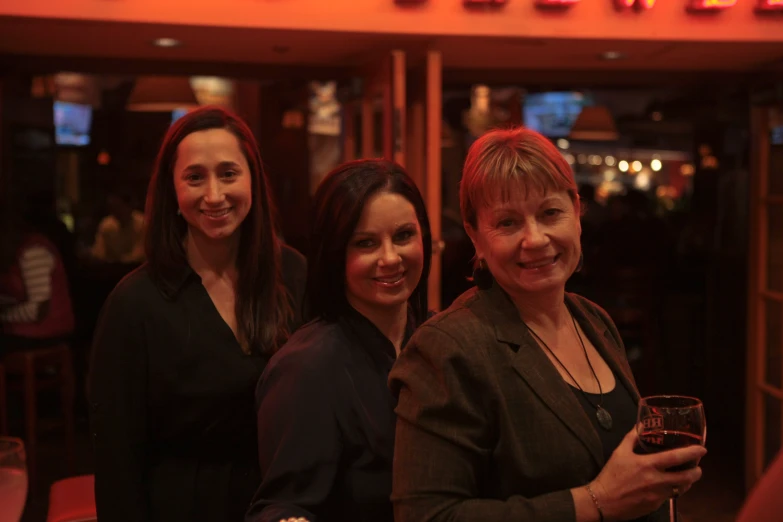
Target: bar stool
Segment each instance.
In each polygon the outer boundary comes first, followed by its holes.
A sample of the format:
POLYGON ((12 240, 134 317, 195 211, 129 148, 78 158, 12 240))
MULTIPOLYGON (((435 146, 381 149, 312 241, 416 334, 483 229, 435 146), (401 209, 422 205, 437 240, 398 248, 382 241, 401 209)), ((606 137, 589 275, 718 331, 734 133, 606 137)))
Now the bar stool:
POLYGON ((6 385, 6 379, 5 368, 0 363, 0 435, 4 435, 8 434, 7 402, 6 385))
POLYGON ((94 490, 94 475, 84 475, 64 479, 53 483, 50 490, 47 522, 91 522, 97 520, 94 490))
POLYGON ((75 447, 75 429, 74 410, 75 388, 71 351, 68 343, 61 342, 51 345, 14 351, 4 355, 2 361, 8 376, 21 377, 22 381, 21 386, 24 395, 25 443, 27 456, 28 474, 32 478, 35 473, 37 442, 37 393, 43 390, 58 387, 60 391, 68 465, 74 467, 75 447), (53 367, 57 370, 55 374, 50 375, 40 371, 45 367, 53 367))

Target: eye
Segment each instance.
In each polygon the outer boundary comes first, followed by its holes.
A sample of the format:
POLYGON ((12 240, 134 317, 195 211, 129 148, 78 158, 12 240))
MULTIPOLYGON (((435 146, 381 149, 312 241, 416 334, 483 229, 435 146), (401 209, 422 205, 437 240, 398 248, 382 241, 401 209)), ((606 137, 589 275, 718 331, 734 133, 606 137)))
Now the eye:
POLYGON ((545 217, 554 217, 564 212, 560 209, 556 208, 548 208, 550 209, 546 209, 543 213, 545 217))
POLYGON ((227 170, 222 173, 222 177, 227 178, 233 178, 239 175, 238 171, 232 170, 227 170))
POLYGON ((203 176, 200 173, 192 172, 188 174, 187 174, 185 178, 187 182, 193 183, 197 182, 201 180, 203 176))
POLYGON ((514 225, 515 221, 511 218, 505 218, 500 220, 497 224, 497 228, 508 228, 514 225))
POLYGON ((358 248, 366 249, 367 248, 371 248, 374 244, 373 240, 371 239, 361 239, 354 242, 354 246, 358 248))
POLYGON ((394 237, 395 242, 405 242, 409 240, 416 235, 415 231, 410 229, 399 231, 394 237))

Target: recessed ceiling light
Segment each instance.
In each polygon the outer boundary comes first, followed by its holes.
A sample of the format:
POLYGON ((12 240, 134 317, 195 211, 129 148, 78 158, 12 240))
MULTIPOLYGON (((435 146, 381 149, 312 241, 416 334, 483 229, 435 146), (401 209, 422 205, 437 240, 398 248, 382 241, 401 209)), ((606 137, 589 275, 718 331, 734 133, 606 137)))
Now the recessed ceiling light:
POLYGON ((613 60, 619 60, 624 58, 627 56, 623 53, 618 51, 607 51, 600 55, 601 59, 610 61, 613 60))
POLYGON ((173 38, 164 37, 162 38, 158 38, 153 41, 153 45, 160 47, 168 48, 180 46, 182 42, 173 38))

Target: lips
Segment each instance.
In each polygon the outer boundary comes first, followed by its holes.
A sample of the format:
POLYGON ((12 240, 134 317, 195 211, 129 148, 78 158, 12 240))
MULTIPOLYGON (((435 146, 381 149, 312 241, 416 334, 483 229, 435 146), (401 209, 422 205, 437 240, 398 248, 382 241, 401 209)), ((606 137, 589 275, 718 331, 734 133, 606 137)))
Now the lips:
POLYGON ((208 217, 213 218, 220 218, 225 216, 233 209, 230 207, 222 209, 214 210, 201 210, 201 213, 208 217))
POLYGON ((381 277, 372 278, 376 281, 380 283, 390 285, 395 284, 399 282, 404 278, 405 272, 400 272, 393 275, 381 277))
POLYGON ((552 265, 559 259, 560 255, 558 255, 541 258, 534 260, 523 262, 518 263, 522 268, 529 269, 539 269, 548 267, 552 265))

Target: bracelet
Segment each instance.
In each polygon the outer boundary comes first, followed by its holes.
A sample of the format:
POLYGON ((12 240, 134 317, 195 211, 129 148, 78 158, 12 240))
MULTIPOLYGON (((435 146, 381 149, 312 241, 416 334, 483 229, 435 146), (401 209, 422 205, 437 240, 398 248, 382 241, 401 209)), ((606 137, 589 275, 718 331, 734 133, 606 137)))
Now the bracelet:
POLYGON ((599 502, 597 498, 590 485, 586 483, 585 488, 590 496, 599 514, 599 521, 604 522, 604 518, 602 510, 599 502))

